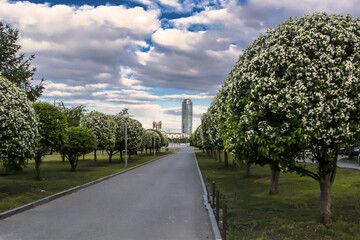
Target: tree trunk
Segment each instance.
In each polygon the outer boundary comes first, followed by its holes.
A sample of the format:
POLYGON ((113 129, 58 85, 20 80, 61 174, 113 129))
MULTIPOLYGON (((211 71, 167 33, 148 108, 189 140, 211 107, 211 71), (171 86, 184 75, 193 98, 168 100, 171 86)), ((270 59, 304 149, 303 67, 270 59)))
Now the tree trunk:
POLYGON ((107 155, 109 155, 109 162, 111 165, 112 161, 112 156, 113 152, 111 152, 107 155))
POLYGON ((94 152, 94 165, 97 166, 97 160, 96 149, 94 152))
POLYGON ((226 150, 224 150, 224 162, 226 167, 230 166, 229 165, 228 160, 228 154, 226 150))
POLYGON ((205 151, 203 147, 202 150, 203 154, 205 151))
POLYGON ((120 152, 120 162, 123 162, 123 157, 121 149, 120 152))
POLYGON ((245 163, 245 168, 244 177, 250 177, 250 165, 251 165, 249 160, 246 160, 245 163))
POLYGON ((61 154, 62 160, 62 162, 65 162, 65 155, 63 154, 61 154))
POLYGON ((323 176, 320 176, 319 182, 320 184, 321 195, 320 210, 320 222, 325 225, 331 222, 332 221, 331 214, 331 187, 335 177, 336 171, 336 167, 333 171, 329 171, 329 173, 323 176))
POLYGON ((35 164, 36 176, 36 180, 41 180, 40 173, 40 166, 41 156, 39 160, 39 158, 35 159, 35 164))
POLYGON ((221 157, 221 150, 218 150, 218 155, 219 163, 221 163, 222 162, 221 157))
POLYGON ((279 193, 277 191, 277 187, 280 173, 279 169, 275 166, 270 164, 271 174, 271 178, 270 189, 269 194, 271 195, 279 193))
POLYGON ((217 152, 214 148, 214 150, 212 150, 213 156, 216 161, 217 159, 217 152))

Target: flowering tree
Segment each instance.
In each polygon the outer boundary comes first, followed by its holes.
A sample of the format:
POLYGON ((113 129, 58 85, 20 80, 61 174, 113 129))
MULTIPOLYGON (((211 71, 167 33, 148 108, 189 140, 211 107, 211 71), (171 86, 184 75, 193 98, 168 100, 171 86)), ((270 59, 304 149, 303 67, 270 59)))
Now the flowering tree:
POLYGON ((36 178, 40 181, 40 165, 42 156, 54 149, 55 150, 60 151, 62 147, 66 140, 66 136, 67 122, 66 117, 59 109, 52 105, 48 103, 42 102, 33 103, 33 107, 36 113, 39 124, 38 127, 40 136, 37 140, 36 145, 35 164, 36 172, 36 178))
POLYGON ((151 129, 147 129, 149 130, 145 130, 145 137, 143 138, 146 142, 145 147, 146 145, 146 150, 149 149, 151 154, 151 152, 154 148, 157 149, 161 147, 161 138, 158 133, 151 129), (154 144, 154 138, 155 140, 155 147, 154 144))
POLYGON ((92 152, 97 146, 96 137, 91 130, 85 128, 79 127, 70 127, 67 131, 67 139, 62 150, 65 156, 68 160, 71 166, 72 171, 75 171, 78 164, 78 156, 86 154, 92 152))
POLYGON ((115 149, 118 151, 114 153, 117 154, 115 153, 120 152, 121 160, 122 162, 123 160, 122 152, 125 148, 125 120, 123 116, 123 113, 120 112, 114 116, 113 117, 117 126, 116 131, 116 140, 115 149))
POLYGON ((239 146, 246 146, 262 157, 254 158, 258 161, 263 157, 264 161, 271 160, 279 170, 296 172, 311 177, 320 183, 321 196, 320 215, 321 222, 325 224, 331 221, 331 200, 330 189, 335 177, 337 164, 337 154, 340 146, 347 145, 359 140, 360 128, 359 124, 360 114, 360 65, 360 29, 359 20, 348 16, 344 16, 321 14, 316 14, 290 20, 261 36, 249 47, 239 59, 231 75, 230 92, 226 103, 232 115, 228 115, 229 119, 227 125, 228 131, 232 133, 227 142, 239 146), (302 162, 294 161, 304 152, 313 161, 318 163, 316 172, 310 171, 302 162), (230 140, 237 136, 237 140, 230 140))
MULTIPOLYGON (((201 140, 201 144, 206 151, 208 156, 213 152, 213 148, 212 143, 210 137, 209 121, 209 117, 207 113, 204 113, 201 118, 201 126, 202 124, 200 135, 201 140)), ((216 154, 215 155, 216 157, 216 154)))
POLYGON ((150 151, 152 144, 152 132, 149 130, 145 130, 142 138, 142 148, 144 148, 146 152, 147 155, 147 150, 149 149, 150 151))
MULTIPOLYGON (((145 131, 140 122, 134 119, 129 118, 127 121, 127 134, 128 146, 128 150, 131 151, 136 152, 141 147, 142 143, 142 139, 144 132, 145 131)), ((129 154, 129 159, 131 158, 131 154, 129 154)))
MULTIPOLYGON (((109 155, 109 162, 111 163, 112 159, 113 151, 115 151, 116 135, 116 124, 114 120, 111 116, 105 114, 97 111, 92 111, 81 118, 80 122, 80 126, 88 129, 93 132, 97 139, 98 146, 106 150, 109 155)), ((94 157, 94 161, 96 166, 96 150, 95 148, 94 157)))
POLYGON ((7 170, 21 170, 24 164, 26 159, 34 157, 35 151, 35 140, 38 136, 37 119, 31 103, 27 98, 26 93, 17 87, 5 78, 0 76, 0 159, 7 170))

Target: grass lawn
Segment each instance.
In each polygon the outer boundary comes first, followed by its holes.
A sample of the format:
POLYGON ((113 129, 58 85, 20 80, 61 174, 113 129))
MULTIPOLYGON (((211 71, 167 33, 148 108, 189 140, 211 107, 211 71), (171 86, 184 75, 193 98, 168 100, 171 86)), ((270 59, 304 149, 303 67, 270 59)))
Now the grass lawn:
MULTIPOLYGON (((97 166, 94 166, 94 155, 89 154, 85 156, 84 160, 80 156, 78 165, 75 172, 71 172, 71 167, 68 161, 62 162, 61 157, 58 156, 44 157, 40 169, 40 174, 44 181, 36 181, 35 176, 34 161, 29 161, 28 167, 19 173, 7 175, 2 168, 0 168, 0 212, 2 212, 18 207, 31 202, 54 194, 114 173, 121 171, 125 169, 124 162, 120 162, 120 154, 113 156, 112 164, 108 163, 108 154, 97 154, 97 166)), ((128 168, 141 164, 154 159, 153 154, 142 155, 138 154, 139 155, 131 156, 131 160, 128 159, 128 168)), ((167 154, 174 150, 167 152, 161 152, 156 154, 156 158, 167 154)))
MULTIPOLYGON (((206 179, 209 195, 211 191, 211 182, 215 180, 217 188, 220 192, 220 205, 226 201, 228 208, 228 222, 229 230, 228 239, 354 239, 360 239, 360 171, 339 168, 332 189, 332 213, 335 221, 326 227, 318 222, 320 199, 320 188, 318 182, 308 177, 301 177, 295 174, 285 173, 280 174, 278 189, 279 194, 272 196, 268 195, 270 182, 270 170, 269 166, 261 167, 252 165, 250 171, 251 177, 244 179, 244 166, 226 168, 221 164, 200 151, 195 152, 203 175, 206 179)), ((309 168, 315 169, 314 165, 309 164, 309 168)))

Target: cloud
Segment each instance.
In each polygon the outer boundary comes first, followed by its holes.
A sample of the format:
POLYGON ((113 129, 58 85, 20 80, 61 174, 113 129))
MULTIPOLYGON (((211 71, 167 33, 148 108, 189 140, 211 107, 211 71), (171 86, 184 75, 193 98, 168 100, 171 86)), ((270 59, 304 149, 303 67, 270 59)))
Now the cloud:
POLYGON ((206 94, 202 93, 203 94, 195 95, 182 94, 178 95, 165 95, 160 97, 160 98, 165 99, 198 99, 196 100, 203 99, 211 99, 215 96, 210 96, 206 94))
POLYGON ((158 29, 152 36, 153 41, 158 44, 167 47, 180 50, 183 51, 194 51, 196 48, 197 44, 198 44, 203 41, 202 40, 205 32, 190 32, 186 30, 172 29, 158 29))
POLYGON ((19 43, 22 47, 22 52, 29 53, 35 53, 36 57, 33 63, 37 68, 37 73, 35 77, 49 79, 56 82, 61 82, 71 85, 76 84, 81 85, 103 83, 121 86, 119 67, 135 61, 134 51, 148 46, 144 39, 150 37, 152 33, 160 27, 159 10, 145 10, 141 7, 127 8, 123 6, 112 6, 108 5, 95 7, 91 6, 76 6, 37 4, 26 2, 12 2, 5 0, 0 0, 0 20, 9 23, 20 30, 20 36, 19 43))

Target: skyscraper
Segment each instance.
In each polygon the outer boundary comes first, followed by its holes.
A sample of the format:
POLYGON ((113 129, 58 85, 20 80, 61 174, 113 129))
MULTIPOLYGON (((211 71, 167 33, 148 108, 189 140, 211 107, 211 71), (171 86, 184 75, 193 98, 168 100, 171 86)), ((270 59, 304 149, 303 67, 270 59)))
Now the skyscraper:
POLYGON ((192 103, 190 99, 184 99, 182 103, 182 133, 185 133, 190 135, 192 132, 192 126, 193 108, 192 103))

